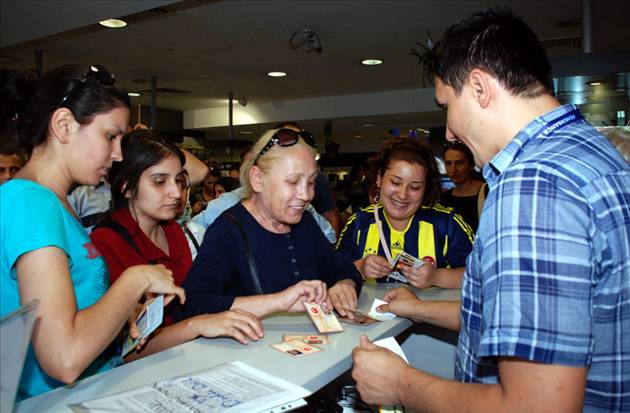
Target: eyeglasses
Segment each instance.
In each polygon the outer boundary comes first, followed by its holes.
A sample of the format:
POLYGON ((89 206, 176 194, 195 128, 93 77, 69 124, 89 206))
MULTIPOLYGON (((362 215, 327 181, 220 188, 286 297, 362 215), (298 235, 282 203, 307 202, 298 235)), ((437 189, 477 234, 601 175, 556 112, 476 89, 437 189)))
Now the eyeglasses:
POLYGON ((91 65, 88 70, 88 71, 82 78, 82 79, 73 86, 60 101, 57 107, 62 107, 66 100, 71 97, 79 87, 89 80, 95 81, 104 86, 111 86, 116 82, 115 76, 108 71, 103 66, 99 65, 91 65))
POLYGON ((297 131, 292 129, 285 129, 278 129, 272 136, 266 145, 264 146, 255 159, 254 164, 268 151, 276 144, 282 147, 286 147, 294 145, 297 143, 300 137, 311 147, 316 148, 316 142, 313 136, 308 131, 304 130, 297 131))

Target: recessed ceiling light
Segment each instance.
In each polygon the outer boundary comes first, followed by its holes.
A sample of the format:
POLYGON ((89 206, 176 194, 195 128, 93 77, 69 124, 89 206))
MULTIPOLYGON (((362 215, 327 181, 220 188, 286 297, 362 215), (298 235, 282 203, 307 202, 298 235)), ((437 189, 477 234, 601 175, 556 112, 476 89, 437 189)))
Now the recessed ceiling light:
POLYGON ((141 94, 137 92, 128 92, 128 96, 133 97, 137 97, 141 96, 141 94))
POLYGON ((369 58, 361 61, 362 64, 367 66, 371 66, 380 65, 384 62, 382 60, 374 58, 369 58))
POLYGON ((267 75, 271 77, 283 77, 287 76, 287 74, 286 72, 278 71, 272 71, 267 73, 267 75))
POLYGON ((587 87, 588 86, 598 86, 604 84, 604 82, 602 81, 594 80, 596 81, 592 81, 586 82, 587 87))
POLYGON ((361 138, 364 136, 360 135, 354 135, 354 138, 361 138))
POLYGON ((361 125, 361 126, 366 127, 371 127, 376 126, 372 123, 364 123, 362 124, 361 125))
POLYGON ((111 18, 113 19, 108 19, 100 21, 99 22, 100 25, 110 28, 122 28, 128 25, 127 24, 124 20, 119 19, 115 19, 111 18))

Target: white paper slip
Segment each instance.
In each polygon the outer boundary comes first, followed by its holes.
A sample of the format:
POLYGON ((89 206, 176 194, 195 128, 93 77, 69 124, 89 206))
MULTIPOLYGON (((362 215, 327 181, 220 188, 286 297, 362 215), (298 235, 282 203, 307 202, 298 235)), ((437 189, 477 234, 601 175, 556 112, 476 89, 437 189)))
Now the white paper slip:
POLYGON ((136 324, 140 333, 137 339, 132 339, 128 334, 123 346, 122 355, 124 356, 134 349, 141 340, 147 337, 158 327, 162 324, 163 319, 164 295, 160 295, 153 299, 136 319, 136 324))
POLYGON ((402 349, 398 343, 395 338, 390 336, 386 338, 378 340, 372 343, 376 345, 387 349, 393 352, 402 358, 408 364, 409 364, 408 360, 402 349))
POLYGON ((380 321, 387 321, 396 318, 396 315, 390 312, 386 312, 382 313, 376 311, 376 308, 383 304, 387 304, 387 302, 376 298, 375 299, 368 314, 370 317, 380 321))
POLYGON ((309 391, 301 387, 240 362, 233 362, 220 364, 203 371, 161 381, 142 387, 97 399, 68 406, 75 412, 115 412, 138 413, 150 412, 175 413, 181 412, 240 413, 285 412, 304 405, 304 398, 310 395, 309 391))

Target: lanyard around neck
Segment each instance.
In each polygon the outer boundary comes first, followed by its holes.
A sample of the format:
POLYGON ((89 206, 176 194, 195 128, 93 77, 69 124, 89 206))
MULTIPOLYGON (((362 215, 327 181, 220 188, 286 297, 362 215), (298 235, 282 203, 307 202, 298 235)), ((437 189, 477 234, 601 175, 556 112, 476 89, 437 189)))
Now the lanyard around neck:
POLYGON ((393 265, 393 260, 389 248, 385 239, 384 232, 383 234, 382 224, 379 218, 378 211, 378 204, 374 204, 374 212, 375 222, 378 230, 380 242, 385 254, 387 259, 389 263, 393 265))

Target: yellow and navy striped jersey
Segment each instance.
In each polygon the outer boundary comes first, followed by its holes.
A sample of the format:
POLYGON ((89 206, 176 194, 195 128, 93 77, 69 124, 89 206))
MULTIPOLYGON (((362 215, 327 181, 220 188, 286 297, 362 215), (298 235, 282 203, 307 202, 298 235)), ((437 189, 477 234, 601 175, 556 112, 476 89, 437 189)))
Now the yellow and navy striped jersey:
POLYGON ((382 223, 384 236, 388 243, 392 256, 396 256, 398 252, 404 251, 420 259, 431 258, 438 268, 455 268, 465 266, 467 256, 471 252, 474 239, 474 233, 468 224, 451 208, 436 204, 431 207, 423 206, 416 211, 403 231, 397 231, 391 227, 384 213, 381 203, 361 209, 350 217, 340 235, 336 248, 350 256, 353 261, 371 254, 385 255, 380 243, 379 234, 374 218, 374 207, 378 208, 379 217, 382 223))

